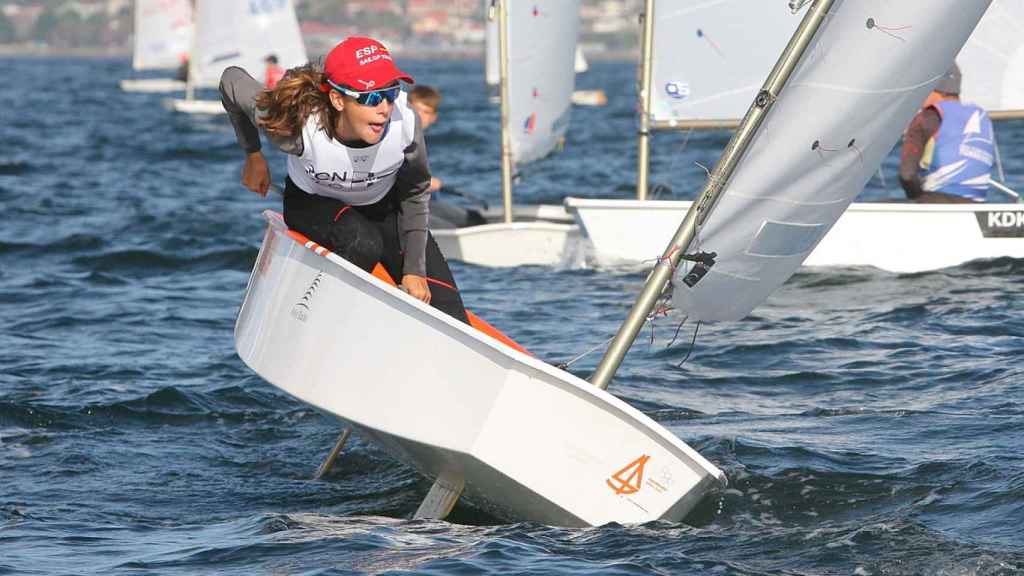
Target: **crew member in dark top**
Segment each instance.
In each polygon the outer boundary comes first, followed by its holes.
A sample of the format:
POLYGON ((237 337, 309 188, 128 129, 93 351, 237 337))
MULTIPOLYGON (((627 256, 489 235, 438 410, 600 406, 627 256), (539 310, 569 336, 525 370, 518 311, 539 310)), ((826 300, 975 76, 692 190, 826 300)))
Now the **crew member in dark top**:
POLYGON ((920 112, 913 118, 904 135, 899 174, 901 184, 908 198, 917 202, 951 202, 955 203, 984 202, 989 185, 995 154, 992 123, 984 110, 978 106, 960 101, 961 73, 955 64, 937 84, 920 112), (925 170, 922 178, 919 168, 925 170))
POLYGON ((289 70, 271 91, 239 67, 226 68, 220 82, 221 97, 246 156, 242 174, 242 185, 264 196, 272 181, 268 166, 262 154, 258 128, 288 156, 288 175, 285 181, 284 214, 286 225, 369 272, 379 261, 407 293, 464 322, 469 323, 455 281, 428 229, 430 172, 421 126, 398 81, 413 82, 412 78, 396 66, 389 51, 377 41, 366 37, 349 37, 331 50, 322 68, 312 64, 289 70))
MULTIPOLYGON (((431 211, 429 221, 429 227, 433 230, 479 225, 488 223, 483 215, 477 210, 466 208, 441 200, 434 196, 431 202, 431 211)), ((439 115, 439 109, 442 98, 439 90, 430 86, 418 84, 408 93, 408 102, 412 109, 418 114, 421 125, 424 131, 437 122, 439 115)), ((441 191, 444 183, 438 178, 432 176, 429 191, 433 193, 441 191)))

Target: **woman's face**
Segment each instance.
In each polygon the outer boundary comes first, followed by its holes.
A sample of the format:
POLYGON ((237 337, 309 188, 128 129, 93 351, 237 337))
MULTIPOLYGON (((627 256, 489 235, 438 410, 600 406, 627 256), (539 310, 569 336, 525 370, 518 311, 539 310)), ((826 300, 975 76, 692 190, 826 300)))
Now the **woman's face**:
POLYGON ((332 105, 340 112, 338 120, 337 132, 343 140, 361 140, 369 144, 377 144, 383 136, 395 104, 384 99, 376 106, 368 106, 357 103, 355 99, 351 97, 332 90, 330 96, 332 105))

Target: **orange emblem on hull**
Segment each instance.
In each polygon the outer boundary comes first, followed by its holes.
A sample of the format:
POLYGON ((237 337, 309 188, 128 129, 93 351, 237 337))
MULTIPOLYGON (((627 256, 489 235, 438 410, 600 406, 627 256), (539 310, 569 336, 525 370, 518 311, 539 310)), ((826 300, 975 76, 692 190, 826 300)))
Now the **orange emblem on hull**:
POLYGON ((611 478, 606 480, 607 485, 617 494, 622 495, 633 494, 639 491, 642 485, 644 468, 650 456, 646 455, 642 455, 611 476, 611 478))

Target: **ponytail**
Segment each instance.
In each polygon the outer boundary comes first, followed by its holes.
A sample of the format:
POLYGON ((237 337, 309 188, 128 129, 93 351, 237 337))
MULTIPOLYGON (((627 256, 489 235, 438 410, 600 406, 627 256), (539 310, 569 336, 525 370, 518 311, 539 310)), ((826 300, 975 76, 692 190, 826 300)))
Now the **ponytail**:
POLYGON ((319 67, 312 63, 304 66, 290 69, 274 88, 260 93, 256 100, 256 106, 265 113, 259 118, 259 124, 272 136, 290 138, 298 136, 310 115, 316 114, 321 128, 333 139, 335 139, 335 128, 338 113, 330 103, 329 95, 320 89, 325 76, 319 67))

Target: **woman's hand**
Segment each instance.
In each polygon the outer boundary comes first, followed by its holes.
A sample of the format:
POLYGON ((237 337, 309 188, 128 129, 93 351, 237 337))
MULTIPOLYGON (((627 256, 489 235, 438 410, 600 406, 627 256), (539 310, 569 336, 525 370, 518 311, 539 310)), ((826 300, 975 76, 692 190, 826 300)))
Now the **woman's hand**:
POLYGON ((265 197, 270 185, 271 177, 268 165, 262 153, 257 151, 246 155, 246 159, 243 168, 241 182, 245 187, 258 194, 265 197))
POLYGON ((425 277, 411 274, 407 274, 403 276, 400 288, 405 291, 413 297, 429 304, 431 300, 431 294, 425 277))

